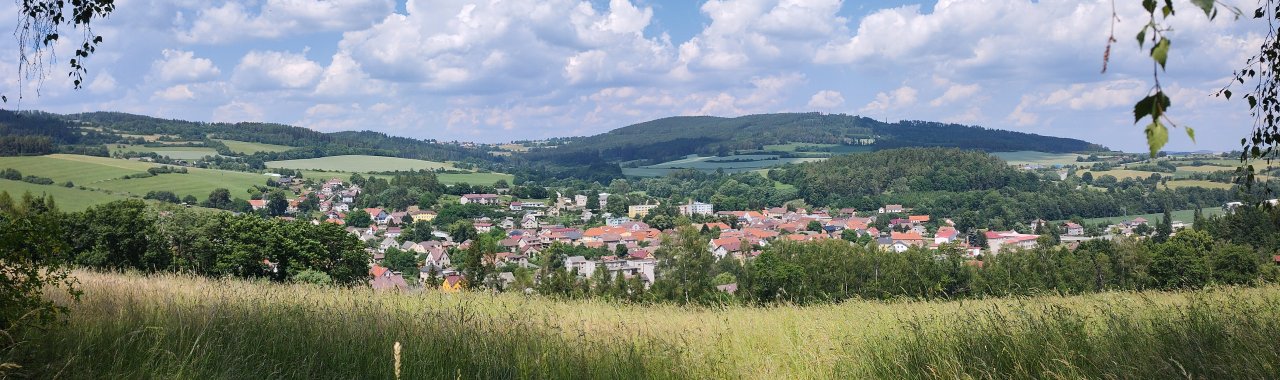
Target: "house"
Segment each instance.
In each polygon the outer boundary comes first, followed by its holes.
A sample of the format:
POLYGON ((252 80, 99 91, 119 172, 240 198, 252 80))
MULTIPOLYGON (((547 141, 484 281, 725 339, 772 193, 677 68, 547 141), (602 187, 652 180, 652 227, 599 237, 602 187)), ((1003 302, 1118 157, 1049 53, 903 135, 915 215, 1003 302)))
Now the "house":
POLYGON ((740 253, 742 249, 742 239, 731 237, 723 237, 718 239, 714 239, 709 242, 709 249, 714 256, 718 259, 721 259, 731 254, 740 253))
POLYGON ((918 225, 920 224, 929 222, 931 219, 929 215, 913 215, 908 217, 908 222, 914 225, 918 225))
POLYGON ((474 226, 477 232, 482 233, 487 233, 492 231, 493 224, 488 222, 475 222, 474 226))
POLYGON ((878 213, 880 214, 897 213, 901 213, 905 211, 902 205, 895 204, 893 205, 887 205, 882 207, 878 209, 878 213))
POLYGON ((391 276, 376 277, 370 280, 371 287, 375 290, 391 290, 404 291, 408 289, 408 285, 402 276, 398 275, 393 275, 391 276))
POLYGON ((1085 233, 1083 226, 1072 222, 1067 222, 1065 225, 1066 231, 1067 236, 1083 236, 1085 233))
POLYGON ((955 241, 959 235, 959 231, 952 227, 941 227, 934 233, 934 244, 945 244, 950 243, 955 241))
POLYGON ((447 293, 455 293, 461 291, 466 280, 460 275, 456 274, 451 275, 445 276, 440 286, 440 291, 447 293))
POLYGON ((659 206, 660 205, 655 204, 651 205, 636 205, 628 206, 628 218, 636 218, 646 216, 650 210, 659 206))
POLYGON ((267 204, 267 200, 250 200, 248 201, 252 208, 252 210, 258 210, 265 209, 267 204))
POLYGON ((451 266, 451 262, 446 250, 442 247, 438 246, 433 248, 427 248, 427 257, 425 261, 426 266, 435 267, 433 268, 442 269, 447 268, 451 266))
POLYGON ((576 270, 578 275, 581 277, 585 277, 590 278, 595 271, 596 267, 596 262, 585 258, 584 256, 572 256, 564 259, 564 267, 566 271, 572 271, 576 270))
POLYGON ((991 254, 997 254, 1002 250, 1009 247, 1028 249, 1036 247, 1038 235, 1026 234, 1022 234, 1015 231, 1002 232, 994 231, 987 231, 984 236, 986 237, 988 246, 991 254))
POLYGON ((924 238, 917 232, 912 231, 910 232, 891 232, 890 239, 895 242, 900 242, 908 246, 925 246, 924 238))
POLYGON ((435 219, 438 214, 434 211, 426 210, 424 211, 417 211, 409 213, 409 217, 410 216, 414 222, 423 221, 429 222, 435 219))
POLYGON ((497 204, 499 201, 499 196, 495 194, 466 194, 461 196, 460 203, 463 204, 477 204, 488 205, 497 204))

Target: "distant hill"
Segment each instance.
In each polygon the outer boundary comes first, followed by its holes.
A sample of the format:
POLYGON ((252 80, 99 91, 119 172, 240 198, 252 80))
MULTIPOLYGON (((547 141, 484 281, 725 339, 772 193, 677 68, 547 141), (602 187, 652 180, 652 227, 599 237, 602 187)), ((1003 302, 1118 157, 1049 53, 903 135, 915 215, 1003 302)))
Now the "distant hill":
POLYGON ((802 143, 866 145, 874 149, 909 147, 951 147, 992 152, 1013 151, 1037 151, 1055 153, 1106 151, 1106 147, 1081 140, 970 126, 921 121, 906 121, 886 123, 863 117, 835 114, 805 113, 781 113, 726 118, 703 116, 664 118, 620 128, 603 134, 583 138, 555 149, 580 154, 584 151, 596 151, 602 159, 618 161, 645 160, 661 162, 693 154, 725 154, 739 150, 758 150, 770 144, 802 143))
POLYGON ((61 116, 67 120, 102 127, 118 132, 141 135, 175 135, 185 139, 198 140, 209 138, 282 145, 308 149, 285 152, 266 153, 269 159, 293 159, 352 154, 387 156, 437 161, 461 161, 469 159, 489 159, 488 155, 483 152, 453 144, 444 144, 433 141, 391 136, 383 133, 370 131, 324 133, 305 128, 281 124, 245 122, 237 123, 209 123, 167 119, 116 112, 93 112, 61 116))

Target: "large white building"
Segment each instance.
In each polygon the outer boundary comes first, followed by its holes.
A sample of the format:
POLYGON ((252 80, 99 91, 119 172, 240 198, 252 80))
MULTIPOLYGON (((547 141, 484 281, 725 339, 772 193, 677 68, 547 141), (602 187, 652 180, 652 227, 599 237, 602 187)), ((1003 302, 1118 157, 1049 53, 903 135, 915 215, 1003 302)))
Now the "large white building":
POLYGON ((679 212, 683 215, 689 216, 696 215, 710 215, 714 214, 714 207, 712 204, 697 202, 695 201, 688 204, 679 206, 679 212))

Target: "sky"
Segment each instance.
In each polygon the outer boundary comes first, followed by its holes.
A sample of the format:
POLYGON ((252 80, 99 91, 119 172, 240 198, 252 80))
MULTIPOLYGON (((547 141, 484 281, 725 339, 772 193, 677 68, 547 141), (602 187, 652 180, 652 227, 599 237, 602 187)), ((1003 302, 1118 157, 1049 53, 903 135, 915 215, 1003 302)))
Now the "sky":
MULTIPOLYGON (((1112 27, 1112 0, 947 0, 931 1, 728 0, 116 0, 117 11, 93 27, 106 40, 87 63, 86 87, 76 91, 64 75, 76 41, 67 38, 55 49, 61 61, 43 81, 19 79, 17 39, 0 38, 0 81, 0 91, 11 99, 2 107, 57 112, 117 111, 196 121, 259 121, 285 123, 323 131, 370 130, 423 139, 490 142, 591 135, 643 121, 682 115, 734 116, 779 112, 816 112, 860 115, 886 121, 930 120, 1082 139, 1126 151, 1146 151, 1142 127, 1133 123, 1132 105, 1151 90, 1153 66, 1133 36, 1147 20, 1138 0, 1114 0, 1116 42, 1107 73, 1101 73, 1103 52, 1112 27)), ((1227 15, 1211 21, 1185 0, 1178 0, 1179 13, 1169 20, 1172 50, 1160 82, 1173 99, 1171 116, 1177 124, 1196 128, 1194 144, 1181 129, 1171 131, 1169 150, 1231 150, 1253 125, 1245 104, 1212 96, 1260 43, 1265 25, 1227 15)), ((15 2, 0 0, 0 14, 18 15, 15 2)), ((1227 0, 1252 13, 1253 0, 1227 0)))

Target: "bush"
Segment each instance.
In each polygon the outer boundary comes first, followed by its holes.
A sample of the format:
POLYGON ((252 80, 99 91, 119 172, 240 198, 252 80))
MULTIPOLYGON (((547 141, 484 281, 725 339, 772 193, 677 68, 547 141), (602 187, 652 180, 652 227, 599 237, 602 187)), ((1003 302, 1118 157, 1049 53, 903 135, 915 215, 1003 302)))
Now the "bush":
POLYGON ((22 178, 22 181, 39 185, 51 185, 54 183, 53 179, 29 175, 22 178))
POLYGON ((319 285, 329 285, 333 284, 332 277, 323 272, 315 270, 308 269, 300 271, 291 277, 292 282, 319 285))

